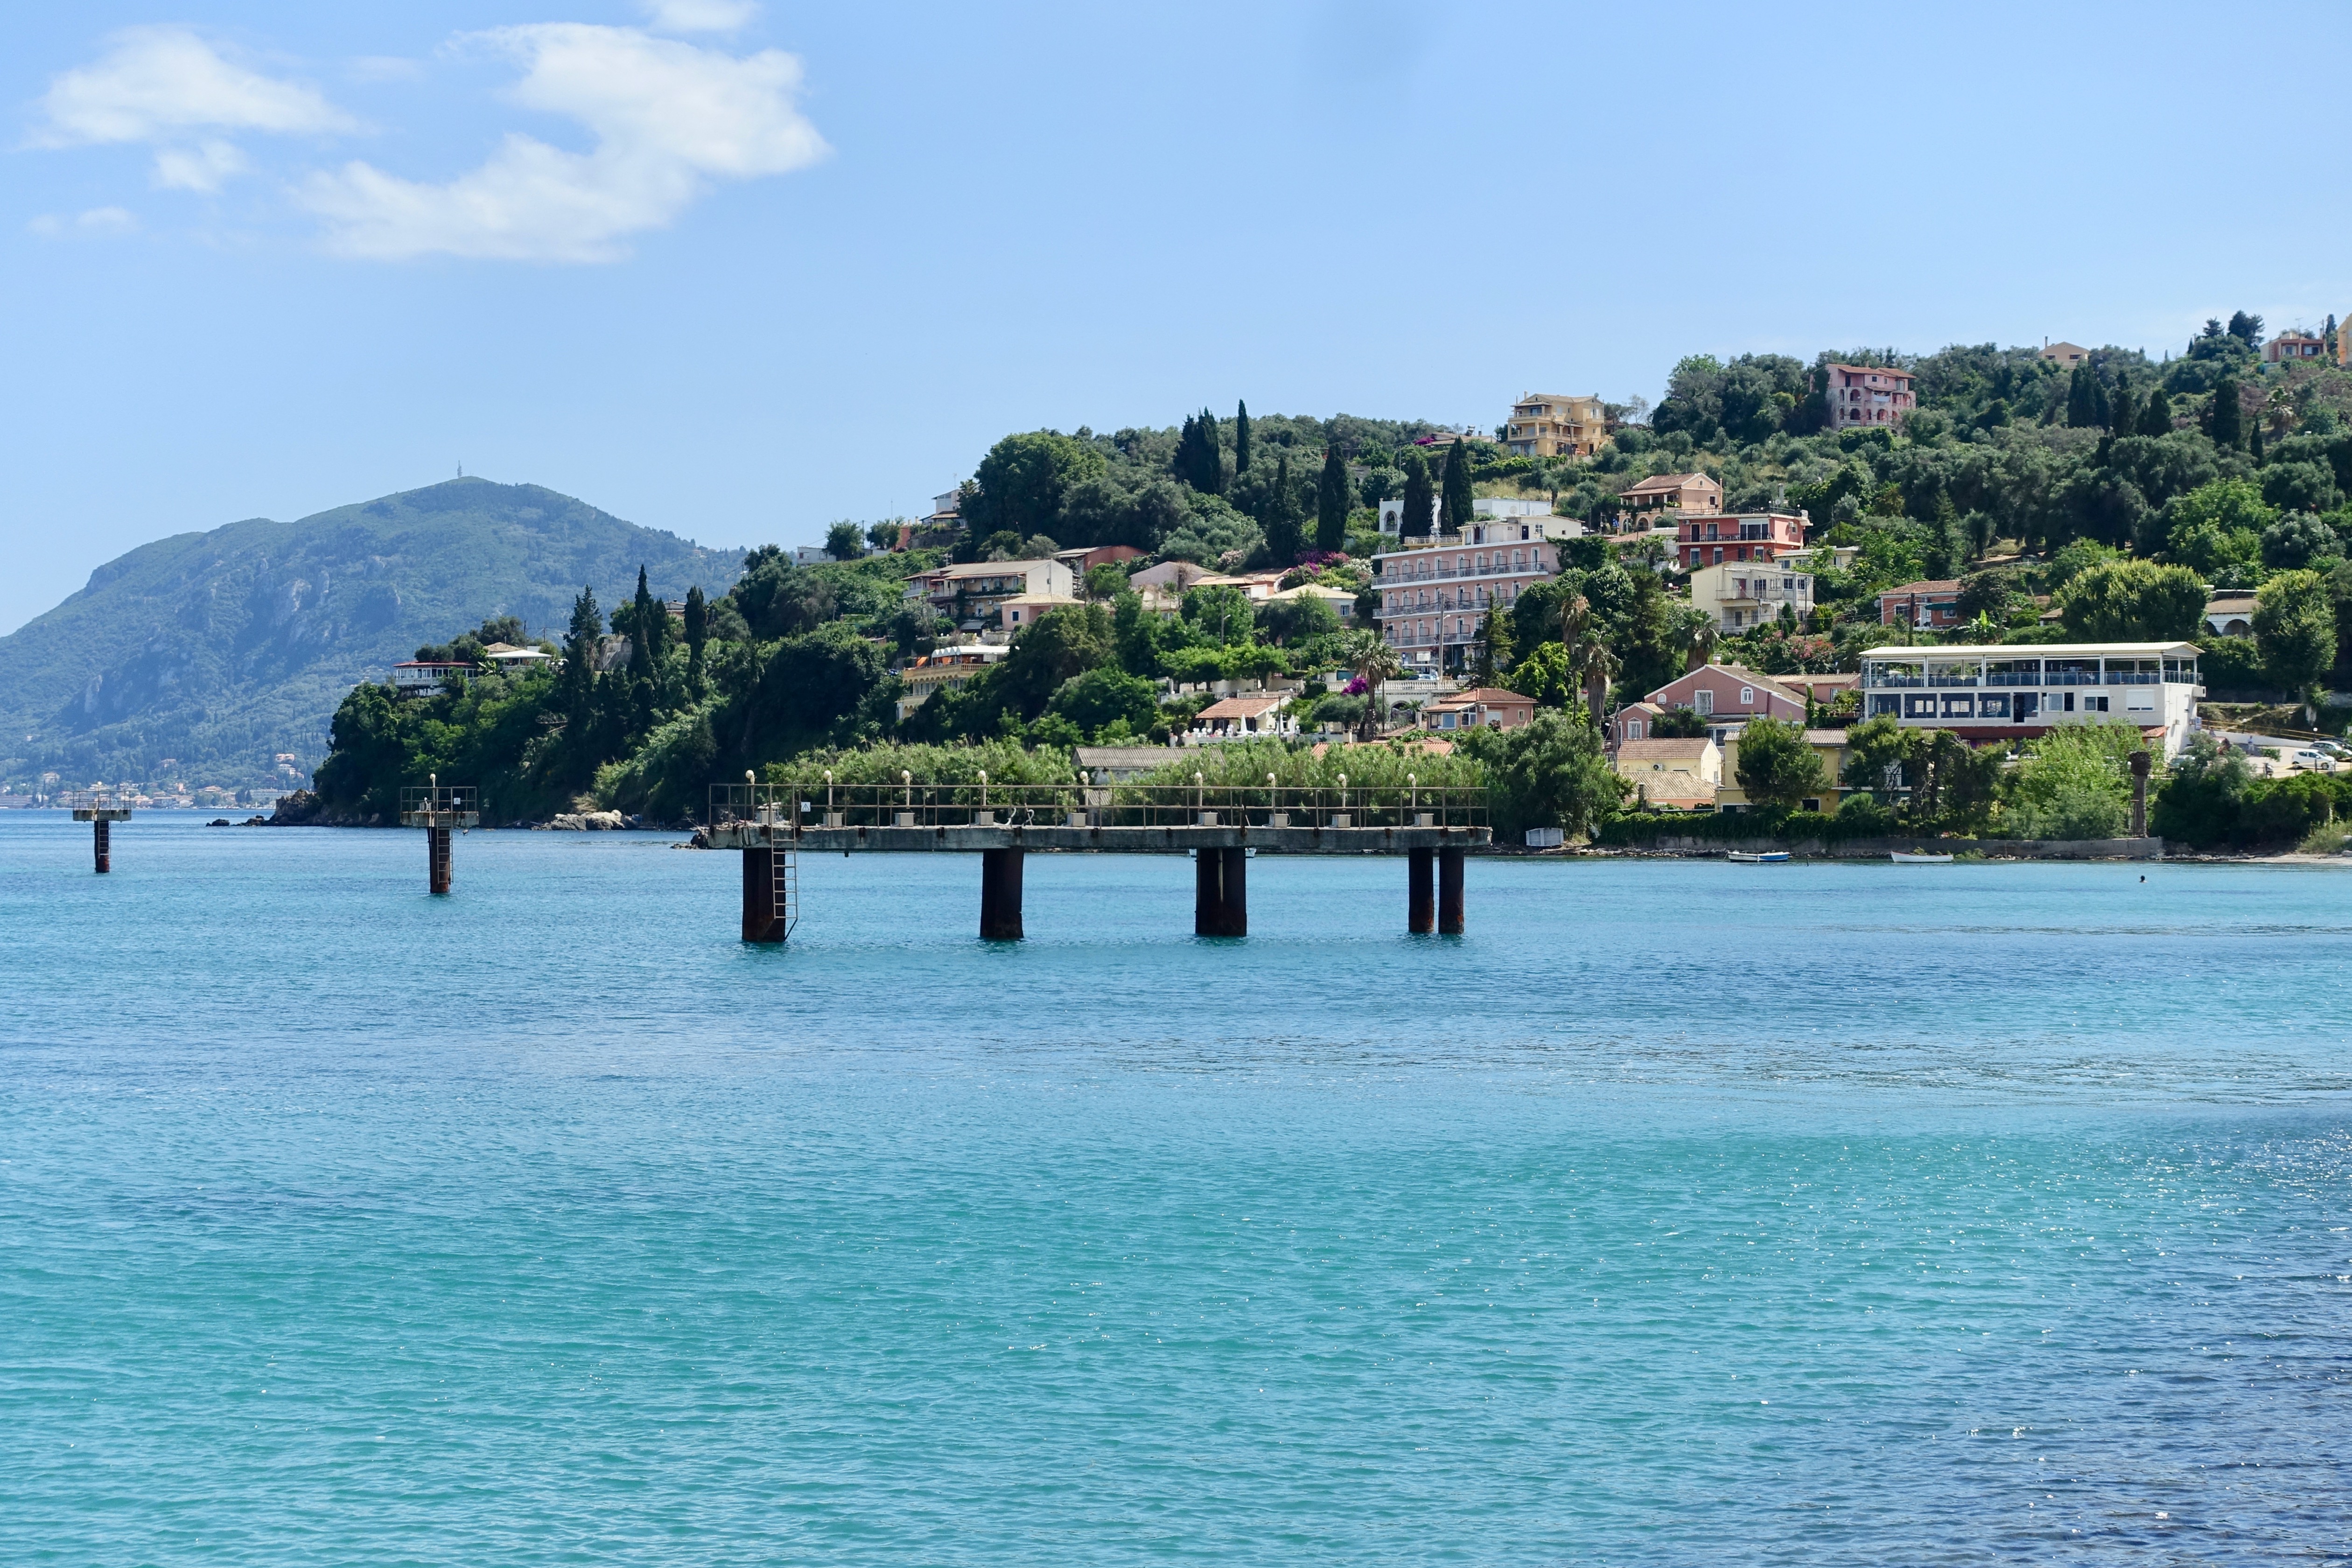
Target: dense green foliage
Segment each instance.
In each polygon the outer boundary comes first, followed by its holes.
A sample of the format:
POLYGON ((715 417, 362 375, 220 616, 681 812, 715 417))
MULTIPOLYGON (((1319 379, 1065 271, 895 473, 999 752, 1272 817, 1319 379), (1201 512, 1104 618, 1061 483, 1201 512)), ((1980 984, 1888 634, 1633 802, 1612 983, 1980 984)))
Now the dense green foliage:
MULTIPOLYGON (((583 799, 670 818, 693 811, 703 783, 743 770, 918 745, 930 760, 1009 747, 1063 766, 1075 744, 1167 740, 1222 690, 1285 675, 1307 678, 1292 716, 1377 734, 1395 719, 1364 694, 1397 673, 1398 653, 1375 632, 1349 631, 1318 596, 1263 599, 1213 583, 1170 600, 1129 591, 1129 572, 1156 561, 1263 571, 1354 596, 1360 620, 1379 614, 1381 587, 1360 563, 1379 502, 1401 498, 1407 538, 1468 523, 1476 493, 1542 491, 1570 514, 1612 521, 1621 491, 1646 475, 1702 469, 1722 482, 1729 510, 1804 510, 1810 542, 1846 547, 1843 564, 1817 563, 1814 607, 1728 635, 1684 596, 1681 573, 1655 541, 1596 535, 1562 542, 1559 574, 1482 613, 1460 674, 1534 696, 1541 717, 1526 731, 1463 735, 1454 762, 1495 784, 1496 824, 1597 828, 1622 806, 1598 738, 1604 714, 1707 658, 1777 673, 1850 668, 1861 650, 1893 639, 2000 642, 2200 640, 2215 689, 2305 697, 2344 670, 2351 615, 2352 379, 2325 366, 2263 367, 2258 322, 2241 314, 2160 361, 2111 347, 2066 370, 2031 350, 1962 345, 1916 359, 1892 352, 1684 360, 1653 417, 1586 460, 1520 458, 1414 425, 1200 411, 1174 428, 1019 432, 991 447, 961 492, 961 527, 933 536, 958 561, 1028 559, 1057 550, 1129 544, 1144 558, 1086 572, 1081 603, 1048 610, 1017 629, 1006 654, 898 717, 898 667, 941 634, 927 605, 899 592, 913 557, 853 559, 868 531, 839 523, 826 536, 835 563, 806 568, 772 548, 752 552, 725 595, 696 601, 679 629, 641 591, 614 613, 625 660, 596 624, 575 629, 559 670, 401 704, 353 697, 348 763, 320 780, 336 810, 354 814, 425 756, 472 757, 476 732, 518 734, 511 809, 530 815, 583 799), (1903 427, 1830 431, 1826 394, 1832 359, 1902 367, 1915 377, 1920 405, 1903 427), (1942 633, 1880 625, 1875 595, 1919 577, 1959 579, 1963 626, 1942 633), (2216 639, 2203 628, 2209 585, 2259 588, 2252 637, 2216 639)), ((1838 831, 2100 833, 2116 831, 2126 784, 2108 736, 2052 737, 2015 759, 1878 721, 1853 729, 1838 831)), ((1737 775, 1763 816, 1835 793, 1796 726, 1764 724, 1744 739, 1737 775)), ((1851 701, 1821 710, 1820 722, 1849 721, 1851 701)))

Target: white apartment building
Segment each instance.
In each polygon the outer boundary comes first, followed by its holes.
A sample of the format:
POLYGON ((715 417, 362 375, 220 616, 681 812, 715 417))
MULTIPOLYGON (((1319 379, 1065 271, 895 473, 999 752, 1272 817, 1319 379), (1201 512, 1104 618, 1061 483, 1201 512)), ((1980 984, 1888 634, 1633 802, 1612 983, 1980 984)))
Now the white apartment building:
POLYGON ((1445 536, 1429 546, 1375 555, 1373 564, 1381 604, 1380 617, 1384 637, 1408 667, 1433 670, 1460 666, 1465 648, 1476 639, 1483 616, 1491 610, 1509 610, 1528 586, 1557 574, 1559 547, 1543 534, 1546 519, 1522 519, 1475 525, 1465 534, 1445 536))
POLYGON ((1861 655, 1861 682, 1864 716, 1895 715, 1906 728, 1948 729, 1970 741, 2028 740, 2063 724, 2127 721, 2152 732, 2161 726, 2163 755, 2178 755, 2196 724, 2195 705, 2200 689, 2195 643, 1879 647, 1861 655))
POLYGON ((1735 636, 1778 620, 1782 605, 1790 605, 1801 622, 1813 608, 1813 578, 1811 574, 1767 558, 1746 562, 1729 562, 1700 567, 1690 574, 1691 605, 1713 616, 1719 630, 1735 636))

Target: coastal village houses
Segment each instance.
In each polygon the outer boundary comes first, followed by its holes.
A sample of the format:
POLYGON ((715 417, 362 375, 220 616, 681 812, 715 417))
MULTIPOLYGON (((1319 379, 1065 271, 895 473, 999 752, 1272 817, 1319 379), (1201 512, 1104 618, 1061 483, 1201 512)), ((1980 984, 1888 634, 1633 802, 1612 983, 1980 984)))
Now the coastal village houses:
POLYGON ((1832 363, 1826 366, 1829 383, 1828 396, 1832 429, 1864 426, 1899 426, 1916 405, 1913 389, 1914 377, 1908 373, 1890 368, 1832 363))
POLYGON ((1719 516, 1723 510, 1723 492, 1720 483, 1703 472, 1656 475, 1643 479, 1619 493, 1619 502, 1627 510, 1636 514, 1664 510, 1705 516, 1719 516))
POLYGON ((1691 605, 1710 616, 1720 632, 1736 635, 1778 620, 1786 607, 1801 624, 1813 607, 1813 578, 1811 574, 1780 566, 1766 559, 1747 563, 1728 563, 1701 567, 1690 575, 1691 605))
POLYGON ((1511 729, 1531 723, 1536 709, 1535 700, 1510 689, 1482 687, 1456 692, 1423 704, 1417 715, 1422 729, 1440 731, 1478 728, 1511 729))
POLYGON ((1612 756, 1612 767, 1634 788, 1636 802, 1642 808, 1694 811, 1712 810, 1725 774, 1721 749, 1707 736, 1629 741, 1617 747, 1612 756))
POLYGON ((1712 739, 1721 743, 1751 719, 1761 717, 1802 723, 1808 716, 1804 699, 1769 678, 1744 668, 1709 663, 1650 692, 1642 703, 1624 708, 1613 718, 1609 735, 1612 745, 1654 738, 1647 728, 1659 712, 1687 708, 1708 721, 1712 739))
POLYGON ((1067 565, 1055 559, 951 564, 909 577, 904 591, 907 600, 929 602, 935 614, 950 618, 961 632, 1009 632, 1003 612, 1007 601, 1027 597, 1033 607, 1040 598, 1057 603, 1075 602, 1076 578, 1067 565))
POLYGON ((1956 580, 1923 580, 1894 586, 1877 595, 1881 625, 1904 625, 1939 630, 1956 626, 1961 621, 1957 601, 1960 584, 1956 580))
POLYGON ((1545 458, 1559 457, 1590 458, 1609 443, 1606 412, 1600 395, 1578 396, 1528 393, 1514 405, 1505 433, 1505 445, 1512 456, 1545 458))
POLYGON ((1475 526, 1464 534, 1443 536, 1428 545, 1382 552, 1372 559, 1382 635, 1410 669, 1459 668, 1481 629, 1481 619, 1490 610, 1509 610, 1527 587, 1553 576, 1559 566, 1557 544, 1531 535, 1538 531, 1529 522, 1507 521, 1475 526))

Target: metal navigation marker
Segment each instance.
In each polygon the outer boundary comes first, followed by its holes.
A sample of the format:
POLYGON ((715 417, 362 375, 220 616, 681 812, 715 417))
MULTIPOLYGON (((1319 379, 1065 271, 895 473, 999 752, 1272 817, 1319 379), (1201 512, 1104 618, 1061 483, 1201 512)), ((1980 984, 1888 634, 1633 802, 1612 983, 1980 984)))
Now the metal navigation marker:
POLYGON ((425 786, 403 786, 399 816, 403 826, 422 826, 427 833, 429 891, 436 896, 452 891, 451 834, 454 829, 471 829, 478 825, 478 792, 477 786, 440 786, 434 773, 425 786))
POLYGON ((115 822, 131 820, 132 814, 131 806, 101 786, 95 786, 86 798, 86 803, 73 807, 74 821, 93 823, 95 872, 101 875, 110 873, 110 825, 115 822))

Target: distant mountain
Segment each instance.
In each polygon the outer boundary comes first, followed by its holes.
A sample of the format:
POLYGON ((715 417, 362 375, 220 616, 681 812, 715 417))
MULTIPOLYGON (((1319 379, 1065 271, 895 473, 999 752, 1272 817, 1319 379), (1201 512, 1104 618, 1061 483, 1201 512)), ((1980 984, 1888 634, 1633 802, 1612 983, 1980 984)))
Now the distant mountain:
POLYGON ((349 688, 491 616, 512 615, 558 638, 583 584, 607 610, 633 592, 641 563, 656 595, 675 599, 698 584, 715 595, 739 576, 743 551, 706 549, 667 532, 639 527, 546 489, 467 478, 283 522, 260 518, 157 541, 97 568, 84 589, 0 641, 0 782, 56 769, 69 781, 158 779, 168 772, 194 784, 256 785, 272 778, 274 753, 295 753, 302 777, 325 756, 331 716, 349 688))

